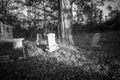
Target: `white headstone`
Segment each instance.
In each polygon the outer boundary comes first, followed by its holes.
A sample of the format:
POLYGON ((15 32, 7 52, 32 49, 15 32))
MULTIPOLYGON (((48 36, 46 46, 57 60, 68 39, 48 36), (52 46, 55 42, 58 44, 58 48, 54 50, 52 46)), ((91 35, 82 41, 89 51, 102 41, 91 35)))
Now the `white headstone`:
POLYGON ((49 33, 48 36, 48 40, 49 46, 52 46, 56 44, 55 38, 55 34, 53 33, 49 33))
POLYGON ((101 34, 99 33, 95 33, 93 37, 91 42, 91 46, 100 47, 100 45, 98 45, 98 43, 100 40, 101 34))
POLYGON ((39 45, 41 43, 42 39, 42 35, 41 34, 37 34, 37 45, 39 45))
POLYGON ((46 36, 48 36, 48 46, 49 52, 55 51, 55 50, 59 49, 59 48, 56 42, 55 35, 54 33, 50 33, 46 36))
POLYGON ((21 48, 23 47, 23 43, 21 42, 25 39, 23 38, 16 38, 18 39, 14 39, 13 43, 14 47, 14 49, 21 48))

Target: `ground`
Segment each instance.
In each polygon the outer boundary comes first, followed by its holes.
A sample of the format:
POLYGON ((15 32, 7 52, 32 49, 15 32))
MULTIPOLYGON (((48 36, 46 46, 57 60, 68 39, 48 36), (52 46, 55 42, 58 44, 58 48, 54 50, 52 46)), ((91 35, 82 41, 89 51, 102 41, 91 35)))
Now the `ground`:
POLYGON ((57 58, 49 58, 44 59, 44 57, 40 55, 35 57, 28 58, 23 60, 21 60, 14 62, 4 63, 0 63, 0 76, 1 80, 12 80, 16 79, 21 80, 37 80, 35 79, 42 80, 119 80, 120 78, 120 56, 120 45, 120 31, 116 31, 112 32, 108 31, 110 32, 103 32, 101 33, 102 35, 100 40, 98 44, 102 45, 100 46, 102 47, 91 47, 90 45, 90 41, 94 34, 95 33, 85 33, 77 34, 73 35, 73 36, 75 43, 75 44, 78 48, 80 52, 79 54, 84 55, 84 58, 88 59, 85 61, 84 61, 85 59, 80 59, 79 62, 80 64, 76 66, 72 66, 75 64, 69 65, 65 64, 67 63, 57 61, 57 58), (85 54, 84 52, 85 50, 85 54))

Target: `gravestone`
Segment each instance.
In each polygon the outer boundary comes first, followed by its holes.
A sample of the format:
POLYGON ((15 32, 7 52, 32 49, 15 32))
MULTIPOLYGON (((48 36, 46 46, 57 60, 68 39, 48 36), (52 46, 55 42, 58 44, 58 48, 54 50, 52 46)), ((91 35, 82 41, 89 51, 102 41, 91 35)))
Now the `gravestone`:
POLYGON ((12 57, 14 60, 21 59, 25 58, 25 54, 23 42, 24 38, 14 38, 13 43, 13 47, 14 51, 13 52, 12 57))
POLYGON ((38 46, 42 41, 42 35, 41 34, 37 34, 37 41, 36 42, 38 46))
POLYGON ((47 51, 51 52, 56 50, 59 49, 57 42, 56 44, 55 34, 54 33, 50 33, 46 36, 48 36, 48 47, 47 51))
POLYGON ((95 33, 93 37, 92 38, 91 42, 91 46, 97 47, 101 47, 102 46, 98 45, 99 40, 100 42, 101 34, 99 33, 95 33))
POLYGON ((25 39, 23 38, 15 38, 13 42, 14 49, 21 48, 23 47, 23 42, 21 42, 25 39))

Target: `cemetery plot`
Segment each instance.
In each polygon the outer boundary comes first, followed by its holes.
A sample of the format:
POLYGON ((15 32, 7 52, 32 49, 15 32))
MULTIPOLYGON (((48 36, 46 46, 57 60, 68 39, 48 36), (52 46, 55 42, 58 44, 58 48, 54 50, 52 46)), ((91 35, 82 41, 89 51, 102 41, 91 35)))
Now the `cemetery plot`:
POLYGON ((0 62, 1 62, 9 60, 9 56, 12 54, 13 48, 13 41, 12 28, 10 25, 2 24, 4 23, 0 22, 0 62))
POLYGON ((17 59, 21 57, 24 57, 24 52, 23 48, 24 50, 23 43, 22 44, 23 37, 22 39, 18 39, 6 40, 3 41, 3 39, 0 43, 0 62, 10 61, 8 60, 12 59, 17 59))

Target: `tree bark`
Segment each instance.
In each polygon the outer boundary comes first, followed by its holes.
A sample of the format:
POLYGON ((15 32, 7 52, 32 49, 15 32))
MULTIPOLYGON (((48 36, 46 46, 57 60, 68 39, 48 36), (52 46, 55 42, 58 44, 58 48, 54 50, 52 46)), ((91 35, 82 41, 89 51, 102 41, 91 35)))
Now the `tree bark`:
POLYGON ((59 23, 58 28, 58 37, 61 41, 61 3, 60 5, 61 1, 62 0, 58 0, 58 11, 59 9, 58 14, 58 25, 59 23))
POLYGON ((74 42, 72 38, 72 29, 71 31, 72 27, 72 9, 71 0, 60 0, 61 2, 60 1, 61 6, 60 4, 61 8, 61 30, 62 38, 62 42, 66 42, 71 45, 74 45, 74 42))

